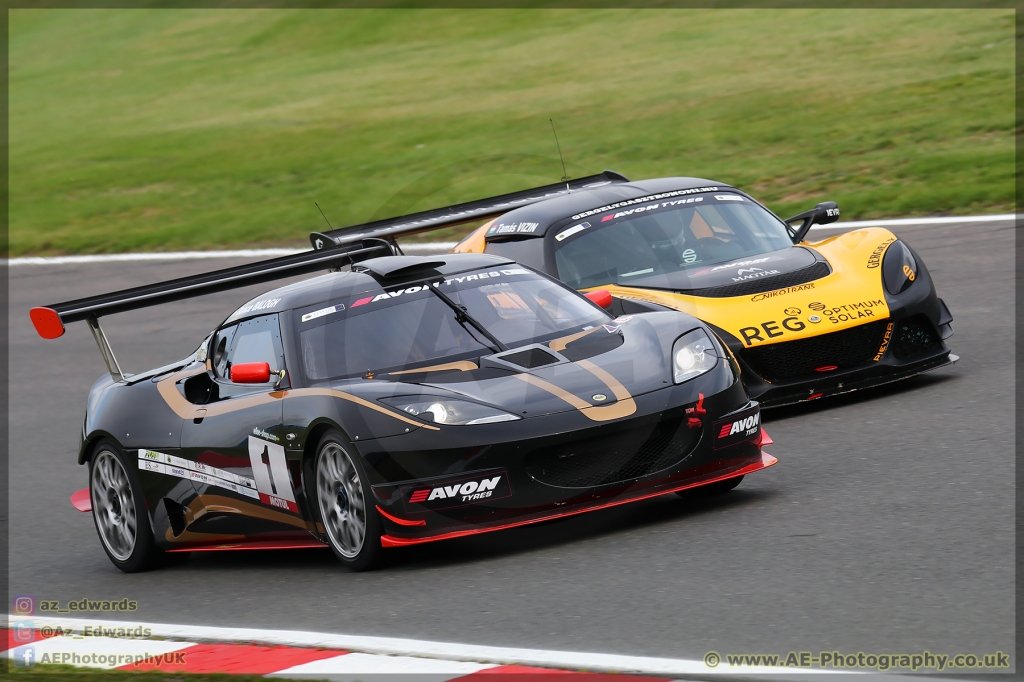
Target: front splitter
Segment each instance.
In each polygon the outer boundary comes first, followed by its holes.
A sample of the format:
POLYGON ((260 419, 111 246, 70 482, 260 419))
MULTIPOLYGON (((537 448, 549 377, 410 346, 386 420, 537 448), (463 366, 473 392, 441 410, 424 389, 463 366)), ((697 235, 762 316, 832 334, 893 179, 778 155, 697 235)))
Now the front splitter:
POLYGON ((383 547, 399 547, 457 538, 513 528, 572 516, 631 503, 706 485, 756 472, 776 464, 778 459, 765 452, 761 452, 761 461, 752 463, 723 475, 660 490, 637 496, 547 515, 488 527, 459 530, 421 538, 404 538, 382 535, 381 542, 383 547))

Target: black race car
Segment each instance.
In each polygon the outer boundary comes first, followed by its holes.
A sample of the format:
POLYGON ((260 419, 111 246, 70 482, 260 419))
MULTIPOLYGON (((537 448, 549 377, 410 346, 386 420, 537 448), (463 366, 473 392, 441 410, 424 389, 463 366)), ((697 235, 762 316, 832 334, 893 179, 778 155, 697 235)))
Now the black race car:
POLYGON ((731 356, 696 318, 672 310, 614 317, 601 307, 611 304, 606 292, 583 296, 555 279, 492 255, 394 256, 387 242, 367 238, 357 243, 31 310, 32 321, 43 338, 59 337, 68 321, 87 320, 110 370, 91 390, 78 462, 89 464, 90 489, 77 500, 81 509, 91 508, 102 546, 116 567, 131 572, 153 566, 167 552, 329 545, 342 563, 358 571, 372 566, 385 549, 474 534, 572 515, 700 486, 713 490, 731 490, 743 476, 776 463, 760 447, 769 441, 759 425, 759 405, 747 398, 731 356), (352 267, 270 291, 238 308, 187 358, 141 374, 123 374, 98 323, 101 315, 344 264, 352 267))

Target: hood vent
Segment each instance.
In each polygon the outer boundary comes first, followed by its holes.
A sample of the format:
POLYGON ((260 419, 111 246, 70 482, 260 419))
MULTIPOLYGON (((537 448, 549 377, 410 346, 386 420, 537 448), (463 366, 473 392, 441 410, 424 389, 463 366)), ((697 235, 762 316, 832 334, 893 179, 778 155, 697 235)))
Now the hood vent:
POLYGON ((557 363, 561 359, 537 346, 495 357, 507 363, 529 369, 557 363))

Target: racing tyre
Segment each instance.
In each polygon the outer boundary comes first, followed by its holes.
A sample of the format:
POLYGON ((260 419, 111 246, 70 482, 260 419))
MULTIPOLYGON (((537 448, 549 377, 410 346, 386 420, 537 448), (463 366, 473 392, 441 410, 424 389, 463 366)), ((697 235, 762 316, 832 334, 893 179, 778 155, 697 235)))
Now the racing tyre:
POLYGON ((145 571, 160 564, 165 553, 156 545, 136 470, 126 463, 126 458, 120 448, 111 441, 104 440, 97 445, 90 459, 89 469, 92 516, 103 548, 112 563, 123 572, 130 573, 145 571))
POLYGON ((329 431, 323 436, 318 447, 315 465, 315 508, 327 536, 328 543, 341 563, 353 571, 369 570, 379 562, 383 551, 380 540, 383 533, 382 522, 373 502, 372 492, 360 458, 352 452, 343 436, 338 431, 329 431))
POLYGON ((737 487, 743 479, 743 475, 698 487, 680 491, 676 494, 685 497, 692 495, 699 496, 712 496, 726 493, 737 487))

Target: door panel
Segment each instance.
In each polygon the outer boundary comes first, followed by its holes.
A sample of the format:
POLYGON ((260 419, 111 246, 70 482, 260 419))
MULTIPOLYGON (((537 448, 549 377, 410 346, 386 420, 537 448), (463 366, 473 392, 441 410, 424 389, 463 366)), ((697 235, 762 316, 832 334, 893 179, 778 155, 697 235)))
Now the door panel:
POLYGON ((291 474, 284 456, 283 439, 283 392, 276 388, 277 375, 267 384, 235 384, 230 381, 230 366, 244 362, 268 362, 274 372, 285 368, 277 316, 270 315, 245 321, 218 331, 211 341, 211 367, 205 379, 211 386, 208 402, 194 405, 194 418, 185 420, 181 438, 182 456, 193 462, 198 471, 192 480, 199 496, 191 506, 190 532, 209 536, 242 534, 249 536, 308 528, 299 515, 291 474))

